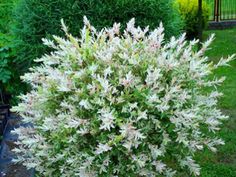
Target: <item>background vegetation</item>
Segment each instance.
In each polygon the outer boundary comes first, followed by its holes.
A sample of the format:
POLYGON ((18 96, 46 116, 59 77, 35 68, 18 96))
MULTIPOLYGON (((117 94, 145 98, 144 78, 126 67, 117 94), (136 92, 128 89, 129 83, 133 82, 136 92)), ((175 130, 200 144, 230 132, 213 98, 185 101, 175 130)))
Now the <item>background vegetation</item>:
MULTIPOLYGON (((185 24, 184 27, 185 30, 189 39, 196 38, 197 38, 198 32, 198 28, 199 24, 198 19, 198 0, 177 0, 177 7, 179 8, 179 12, 185 24)), ((206 29, 210 14, 210 6, 205 2, 207 1, 203 0, 202 8, 204 9, 202 10, 203 16, 203 28, 206 29)))
MULTIPOLYGON (((16 0, 1 0, 0 3, 0 89, 0 93, 5 92, 11 93, 15 95, 19 94, 20 87, 22 88, 20 83, 18 70, 15 62, 16 56, 16 52, 15 48, 17 42, 15 37, 11 32, 11 26, 13 25, 12 10, 15 5, 16 0)), ((2 101, 1 99, 0 102, 2 101)))
POLYGON ((157 27, 162 20, 166 31, 166 39, 171 36, 180 34, 183 24, 177 10, 173 8, 173 0, 118 0, 114 1, 106 0, 29 0, 9 0, 14 3, 8 4, 9 1, 4 0, 8 7, 7 9, 4 9, 4 20, 7 21, 9 17, 13 22, 9 26, 3 25, 8 32, 10 28, 11 34, 12 35, 9 40, 14 42, 6 43, 4 42, 2 50, 6 50, 7 54, 3 56, 2 63, 2 68, 4 68, 4 72, 2 72, 4 80, 0 81, 4 84, 4 90, 16 96, 15 87, 13 90, 12 84, 6 85, 12 77, 19 86, 16 90, 21 91, 25 90, 26 86, 21 84, 19 81, 19 76, 26 72, 30 66, 34 64, 33 60, 46 52, 49 52, 47 48, 42 45, 41 38, 51 38, 51 35, 62 35, 60 20, 63 18, 71 33, 75 36, 79 35, 82 24, 83 15, 86 15, 91 22, 97 29, 101 29, 103 27, 110 26, 115 22, 120 22, 122 26, 133 17, 135 17, 138 25, 142 27, 149 25, 152 28, 157 27), (8 62, 14 62, 14 67, 8 62), (10 45, 14 43, 14 46, 10 45))

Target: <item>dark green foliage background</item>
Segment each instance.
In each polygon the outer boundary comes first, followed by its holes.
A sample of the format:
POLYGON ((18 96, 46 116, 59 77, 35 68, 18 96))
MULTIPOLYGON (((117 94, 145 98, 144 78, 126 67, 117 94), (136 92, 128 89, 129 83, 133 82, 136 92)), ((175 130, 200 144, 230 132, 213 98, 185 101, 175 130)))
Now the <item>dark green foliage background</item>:
POLYGON ((16 38, 13 33, 12 35, 11 28, 11 27, 14 23, 12 17, 12 10, 15 5, 16 0, 0 0, 0 95, 0 104, 1 104, 3 96, 7 94, 7 93, 15 95, 18 95, 20 92, 20 90, 24 90, 24 86, 20 84, 20 80, 18 71, 16 63, 16 50, 15 50, 17 42, 16 38))
POLYGON ((78 36, 83 25, 83 16, 85 15, 91 21, 92 25, 99 29, 110 26, 115 22, 121 22, 124 26, 132 17, 136 17, 137 25, 143 27, 148 25, 152 28, 157 27, 161 20, 164 24, 166 29, 166 34, 167 38, 173 35, 179 35, 182 25, 180 17, 174 9, 172 0, 20 0, 14 11, 14 16, 16 24, 13 29, 14 33, 20 41, 17 51, 17 58, 21 65, 22 66, 21 71, 25 72, 32 64, 33 59, 39 57, 48 50, 42 45, 41 38, 50 38, 51 35, 62 35, 60 20, 63 18, 70 31, 74 36, 78 36))
POLYGON ((63 31, 62 33, 60 20, 63 18, 70 31, 74 36, 80 36, 80 30, 83 26, 83 16, 85 15, 96 28, 100 29, 104 27, 112 26, 114 22, 120 22, 123 30, 125 25, 131 18, 136 17, 136 24, 142 27, 149 25, 151 29, 156 28, 162 20, 165 27, 166 40, 173 35, 177 36, 181 31, 183 25, 180 16, 175 8, 173 8, 173 0, 0 0, 0 15, 1 19, 0 28, 0 43, 1 47, 0 60, 0 87, 4 92, 9 93, 15 96, 22 92, 27 90, 27 86, 20 81, 20 75, 22 75, 29 70, 28 69, 34 65, 33 60, 41 56, 45 53, 50 52, 49 49, 42 45, 42 38, 51 38, 51 35, 55 35, 64 36, 63 31))
POLYGON ((11 19, 10 15, 11 11, 11 7, 13 6, 13 1, 11 0, 0 0, 0 89, 3 89, 3 83, 7 83, 10 79, 11 78, 11 74, 9 66, 10 62, 10 58, 13 54, 11 53, 10 48, 11 42, 13 37, 9 33, 9 27, 11 23, 11 19))

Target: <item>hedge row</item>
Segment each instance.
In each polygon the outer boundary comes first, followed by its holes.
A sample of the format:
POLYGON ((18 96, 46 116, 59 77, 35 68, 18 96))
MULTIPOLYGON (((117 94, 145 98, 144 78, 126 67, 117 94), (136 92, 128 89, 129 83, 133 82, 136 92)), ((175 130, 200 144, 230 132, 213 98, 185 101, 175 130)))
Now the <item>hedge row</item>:
MULTIPOLYGON (((138 25, 142 27, 149 25, 151 29, 157 27, 162 20, 165 28, 166 39, 173 35, 179 35, 184 26, 178 11, 173 6, 173 0, 103 0, 11 0, 12 3, 7 7, 12 7, 13 11, 7 11, 3 18, 10 18, 14 23, 4 29, 4 36, 9 36, 9 32, 11 32, 10 39, 13 45, 10 45, 6 52, 12 51, 13 58, 8 58, 7 61, 11 60, 12 64, 8 63, 7 66, 15 66, 12 68, 8 68, 7 73, 5 69, 5 80, 0 80, 1 83, 5 90, 14 94, 17 94, 26 88, 19 81, 19 76, 26 72, 34 64, 33 60, 39 57, 44 53, 49 51, 42 43, 41 38, 51 38, 52 35, 62 35, 60 24, 60 20, 63 18, 71 33, 75 36, 79 36, 82 25, 82 19, 85 14, 98 30, 106 26, 110 26, 115 22, 121 22, 121 27, 123 28, 126 23, 134 16, 138 25), (12 87, 7 84, 11 80, 16 81, 18 88, 16 93, 16 86, 12 87)), ((6 27, 4 24, 1 28, 6 27)))

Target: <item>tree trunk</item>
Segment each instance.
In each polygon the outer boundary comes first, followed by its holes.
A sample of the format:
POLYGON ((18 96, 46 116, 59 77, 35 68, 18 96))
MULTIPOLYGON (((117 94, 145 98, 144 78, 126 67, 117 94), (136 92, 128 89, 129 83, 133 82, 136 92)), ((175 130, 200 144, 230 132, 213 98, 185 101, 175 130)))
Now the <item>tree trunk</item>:
POLYGON ((198 0, 198 24, 199 22, 198 27, 198 38, 200 41, 201 43, 202 41, 203 30, 203 26, 202 11, 202 0, 198 0))

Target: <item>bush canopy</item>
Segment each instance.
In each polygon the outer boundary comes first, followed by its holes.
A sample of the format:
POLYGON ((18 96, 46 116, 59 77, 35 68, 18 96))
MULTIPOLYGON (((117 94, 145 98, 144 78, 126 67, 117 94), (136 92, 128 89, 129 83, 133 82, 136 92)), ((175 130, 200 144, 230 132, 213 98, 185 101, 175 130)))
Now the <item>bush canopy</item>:
POLYGON ((146 28, 142 29, 134 26, 134 18, 129 22, 125 31, 120 31, 120 24, 115 23, 112 28, 107 28, 100 31, 95 29, 85 17, 84 20, 85 25, 81 32, 81 38, 74 38, 68 31, 67 27, 63 23, 63 28, 68 38, 54 36, 54 40, 43 39, 44 44, 56 50, 36 60, 43 65, 32 68, 30 73, 25 74, 23 78, 25 82, 30 83, 33 88, 28 94, 21 96, 22 102, 12 110, 19 112, 25 122, 33 122, 35 127, 21 127, 13 131, 19 136, 18 147, 14 150, 18 155, 16 161, 21 162, 29 168, 35 168, 39 175, 47 177, 52 176, 56 177, 67 176, 83 176, 87 177, 94 176, 142 176, 155 177, 161 175, 173 177, 181 168, 196 176, 200 174, 200 167, 194 159, 194 155, 205 147, 215 152, 217 146, 225 143, 216 134, 223 120, 227 119, 217 107, 217 100, 222 94, 217 91, 217 86, 223 82, 225 78, 217 78, 211 79, 209 76, 213 70, 222 65, 226 65, 233 58, 223 59, 218 63, 214 65, 208 62, 204 54, 213 37, 208 40, 198 52, 194 50, 197 41, 186 42, 184 34, 177 38, 172 37, 169 42, 164 42, 163 25, 151 32, 146 28), (204 92, 204 88, 208 88, 209 92, 204 92))

